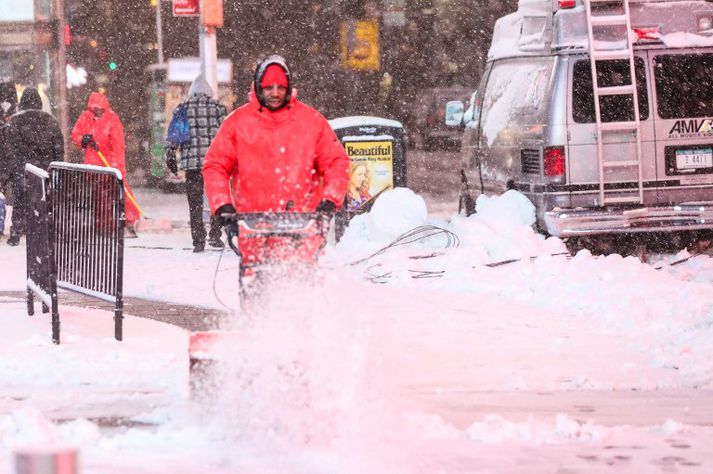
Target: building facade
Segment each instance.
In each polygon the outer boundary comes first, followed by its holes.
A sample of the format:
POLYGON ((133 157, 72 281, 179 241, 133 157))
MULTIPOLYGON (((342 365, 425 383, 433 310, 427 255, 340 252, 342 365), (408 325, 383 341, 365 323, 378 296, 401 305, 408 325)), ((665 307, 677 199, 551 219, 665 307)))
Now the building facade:
POLYGON ((0 0, 0 80, 16 82, 19 95, 25 87, 37 87, 42 97, 45 110, 52 113, 59 119, 63 130, 67 131, 64 49, 65 44, 63 10, 63 0, 0 0))

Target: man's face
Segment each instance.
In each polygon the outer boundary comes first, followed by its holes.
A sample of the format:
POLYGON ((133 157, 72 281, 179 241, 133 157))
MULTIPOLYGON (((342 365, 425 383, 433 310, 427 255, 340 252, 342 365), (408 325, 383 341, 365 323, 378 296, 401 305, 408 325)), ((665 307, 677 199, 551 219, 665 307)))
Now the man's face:
POLYGON ((93 107, 92 110, 93 114, 97 117, 101 117, 103 115, 104 111, 104 109, 99 107, 93 107))
POLYGON ((268 108, 273 110, 277 109, 282 106, 286 98, 287 88, 283 86, 276 84, 268 86, 263 86, 263 96, 266 104, 268 108))

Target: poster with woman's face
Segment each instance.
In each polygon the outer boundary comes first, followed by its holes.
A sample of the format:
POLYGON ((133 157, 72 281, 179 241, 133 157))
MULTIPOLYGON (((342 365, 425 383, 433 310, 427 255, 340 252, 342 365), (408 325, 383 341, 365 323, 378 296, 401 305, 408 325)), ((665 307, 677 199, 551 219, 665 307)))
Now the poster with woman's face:
POLYGON ((369 201, 372 197, 386 188, 393 186, 393 141, 353 141, 344 143, 345 148, 350 159, 350 179, 346 202, 346 210, 351 211, 358 210, 365 202, 369 201))

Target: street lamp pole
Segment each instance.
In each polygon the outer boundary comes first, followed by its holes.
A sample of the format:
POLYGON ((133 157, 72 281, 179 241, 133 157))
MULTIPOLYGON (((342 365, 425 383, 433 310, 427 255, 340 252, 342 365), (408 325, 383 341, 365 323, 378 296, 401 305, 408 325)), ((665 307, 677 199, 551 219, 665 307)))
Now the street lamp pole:
POLYGON ((164 63, 163 42, 162 27, 161 4, 162 0, 157 0, 155 8, 156 8, 156 22, 157 38, 158 60, 158 65, 163 65, 164 63))
POLYGON ((57 69, 56 73, 58 92, 57 90, 59 120, 64 140, 64 159, 67 160, 69 156, 69 146, 68 133, 69 127, 68 106, 67 91, 66 70, 67 64, 66 64, 65 21, 65 9, 64 0, 56 0, 55 5, 56 9, 58 46, 57 55, 57 69))

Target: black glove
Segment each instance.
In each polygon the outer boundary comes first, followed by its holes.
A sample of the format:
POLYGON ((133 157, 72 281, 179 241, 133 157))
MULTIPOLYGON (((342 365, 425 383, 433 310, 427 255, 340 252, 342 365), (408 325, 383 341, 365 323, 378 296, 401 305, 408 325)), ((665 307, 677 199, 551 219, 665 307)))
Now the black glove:
POLYGON ((223 227, 228 235, 229 236, 238 234, 238 227, 237 222, 230 217, 237 212, 232 204, 224 204, 217 209, 215 214, 215 218, 219 224, 223 227))
POLYGON ((165 155, 165 162, 168 169, 175 175, 177 175, 178 169, 176 157, 176 151, 174 147, 166 148, 165 155))
POLYGON ((331 218, 331 216, 335 213, 336 209, 336 204, 330 200, 323 199, 316 208, 316 212, 317 212, 331 218))
POLYGON ((90 145, 94 146, 95 141, 94 143, 93 136, 90 134, 85 134, 84 136, 83 134, 81 141, 81 145, 82 149, 85 149, 90 145))
POLYGON ((177 162, 175 156, 174 156, 167 158, 166 163, 167 168, 175 175, 177 175, 178 169, 177 162))

